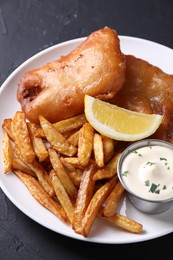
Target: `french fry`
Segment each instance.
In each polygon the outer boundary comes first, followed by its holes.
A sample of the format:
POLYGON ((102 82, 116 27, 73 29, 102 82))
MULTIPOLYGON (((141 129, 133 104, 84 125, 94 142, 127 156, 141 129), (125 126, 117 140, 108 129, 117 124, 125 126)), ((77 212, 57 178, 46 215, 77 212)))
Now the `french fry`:
POLYGON ((41 126, 48 141, 53 148, 60 153, 68 156, 72 156, 76 154, 77 150, 78 149, 71 144, 69 143, 68 142, 64 136, 46 119, 42 116, 39 117, 39 118, 41 126))
POLYGON ((49 196, 45 191, 41 185, 35 178, 20 171, 14 171, 15 175, 24 183, 32 195, 39 203, 50 211, 54 214, 60 219, 65 222, 69 221, 68 220, 66 214, 64 210, 56 201, 49 197, 49 196))
MULTIPOLYGON (((75 130, 70 130, 72 131, 64 132, 61 134, 64 136, 68 143, 70 143, 68 140, 68 139, 71 135, 75 133, 75 130)), ((72 145, 73 145, 73 144, 72 143, 72 145)))
POLYGON ((93 149, 96 163, 99 168, 102 168, 104 165, 104 156, 103 145, 102 138, 100 134, 95 133, 94 136, 94 140, 93 149))
POLYGON ((26 163, 32 163, 35 158, 35 153, 33 149, 31 141, 29 132, 27 126, 25 114, 23 112, 17 111, 14 116, 12 123, 12 130, 15 144, 16 144, 19 150, 22 155, 23 161, 26 163))
POLYGON ((69 175, 71 179, 75 186, 79 188, 82 177, 82 171, 78 169, 77 169, 74 171, 69 173, 69 175))
POLYGON ((77 190, 75 186, 71 180, 68 174, 65 170, 60 160, 58 155, 54 149, 49 149, 49 155, 52 166, 56 173, 58 177, 62 183, 66 191, 67 191, 71 198, 76 198, 77 194, 77 190))
POLYGON ((94 187, 95 183, 93 180, 93 175, 95 170, 95 166, 96 165, 92 164, 88 166, 88 167, 83 173, 79 188, 77 197, 76 202, 73 218, 72 227, 75 232, 79 234, 82 234, 83 232, 82 225, 82 221, 85 214, 87 208, 92 197, 94 191, 94 187))
POLYGON ((45 170, 40 163, 35 160, 31 163, 33 164, 27 164, 30 168, 33 172, 34 171, 40 183, 44 189, 48 194, 51 197, 53 197, 55 193, 52 185, 47 172, 45 170))
MULTIPOLYGON (((87 122, 86 118, 84 114, 82 114, 68 119, 62 120, 53 124, 54 127, 62 134, 67 132, 71 132, 72 131, 80 128, 83 124, 87 122)), ((38 128, 35 133, 37 137, 44 137, 44 133, 41 128, 38 128)))
POLYGON ((98 169, 94 175, 93 178, 95 180, 99 180, 108 178, 112 178, 115 174, 116 176, 117 171, 117 167, 118 161, 120 157, 121 153, 119 152, 115 154, 111 160, 107 163, 103 169, 98 169))
POLYGON ((25 161, 25 155, 22 153, 21 152, 16 144, 14 144, 13 148, 13 152, 17 155, 20 160, 26 164, 27 164, 25 161))
POLYGON ((5 174, 12 170, 13 153, 10 139, 6 131, 4 133, 2 145, 3 154, 4 164, 4 172, 5 174))
POLYGON ((17 170, 19 170, 30 175, 34 177, 36 177, 36 174, 23 162, 20 158, 16 157, 14 157, 12 163, 12 169, 17 170))
POLYGON ((68 137, 67 141, 72 144, 72 145, 76 147, 77 145, 78 147, 79 134, 79 130, 77 131, 68 137))
POLYGON ((89 163, 93 147, 94 131, 93 127, 88 123, 85 123, 81 129, 80 128, 79 134, 78 151, 79 164, 83 167, 86 167, 89 163))
POLYGON ((116 177, 114 177, 109 181, 105 183, 101 188, 96 191, 91 200, 88 206, 83 219, 82 222, 82 235, 86 237, 88 236, 89 232, 94 221, 97 216, 99 210, 105 200, 111 191, 116 181, 116 177))
POLYGON ((62 120, 58 122, 53 124, 56 129, 60 132, 62 133, 67 132, 73 130, 75 130, 79 128, 85 123, 87 122, 85 115, 86 114, 81 114, 77 116, 75 116, 73 117, 68 119, 62 120))
POLYGON ((103 216, 105 216, 110 217, 114 215, 116 211, 119 204, 120 198, 121 198, 123 194, 125 189, 124 188, 118 180, 117 178, 118 183, 117 181, 117 183, 111 192, 108 198, 107 199, 105 206, 103 210, 103 216))
POLYGON ((38 126, 37 128, 36 124, 30 122, 29 121, 28 126, 29 129, 32 142, 35 153, 38 158, 39 161, 41 162, 47 159, 49 155, 48 152, 48 151, 42 139, 43 138, 35 137, 34 132, 35 134, 36 129, 38 129, 38 126))
POLYGON ((45 138, 45 135, 43 129, 40 127, 36 129, 34 133, 35 137, 41 138, 45 138))
MULTIPOLYGON (((46 137, 42 128, 40 126, 37 130, 36 128, 35 134, 34 132, 35 137, 39 137, 40 138, 45 139, 46 137)), ((67 140, 68 138, 68 137, 72 135, 74 132, 72 129, 71 131, 63 132, 62 134, 67 140)), ((54 126, 54 124, 51 125, 54 126)), ((61 133, 60 130, 59 132, 61 133)))
POLYGON ((79 162, 79 158, 77 157, 64 157, 63 159, 66 163, 70 164, 76 168, 81 169, 85 169, 85 167, 81 166, 79 162))
POLYGON ((139 223, 127 217, 117 213, 115 213, 114 216, 109 217, 101 216, 101 218, 113 224, 118 227, 119 227, 124 230, 128 231, 132 233, 140 234, 141 233, 143 228, 142 224, 139 223))
POLYGON ((72 223, 74 210, 74 207, 68 195, 68 194, 65 189, 60 180, 56 174, 54 170, 53 169, 50 173, 50 178, 55 191, 55 193, 58 199, 67 215, 71 223, 72 223))
POLYGON ((116 141, 108 137, 102 136, 103 149, 104 155, 104 162, 106 163, 113 157, 115 148, 114 149, 116 141))
POLYGON ((60 219, 65 222, 70 221, 73 231, 86 237, 88 236, 91 228, 97 216, 110 223, 127 231, 138 234, 142 232, 143 225, 131 219, 116 212, 120 204, 120 200, 124 192, 124 188, 118 180, 117 171, 117 166, 119 158, 124 148, 124 143, 119 142, 115 147, 116 141, 97 133, 87 121, 84 114, 52 124, 45 118, 41 114, 39 118, 41 127, 33 123, 27 122, 24 112, 17 111, 12 119, 10 118, 4 120, 2 127, 4 131, 3 145, 4 161, 4 174, 12 170, 16 175, 26 186, 35 199, 42 205, 53 213, 60 219))
POLYGON ((10 139, 14 141, 14 139, 12 131, 12 119, 10 118, 6 119, 5 119, 2 125, 3 131, 4 129, 5 133, 6 131, 10 139))
MULTIPOLYGON (((64 167, 70 171, 71 172, 75 171, 76 169, 73 165, 67 162, 64 158, 65 157, 60 157, 60 160, 64 167)), ((71 160, 71 157, 70 158, 71 160)))

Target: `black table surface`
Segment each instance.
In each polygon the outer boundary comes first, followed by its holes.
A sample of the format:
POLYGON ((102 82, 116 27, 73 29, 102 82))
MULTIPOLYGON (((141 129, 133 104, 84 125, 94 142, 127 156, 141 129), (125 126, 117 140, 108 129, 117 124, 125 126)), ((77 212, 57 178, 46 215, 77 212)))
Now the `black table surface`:
MULTIPOLYGON (((173 46, 173 35, 172 31, 173 17, 173 0, 147 0, 143 1, 133 0, 51 0, 0 0, 0 85, 4 82, 7 77, 22 63, 30 57, 40 51, 58 43, 68 40, 89 35, 90 33, 107 25, 117 30, 118 34, 142 38, 157 42, 172 48, 173 46)), ((17 208, 12 203, 0 189, 0 259, 76 259, 96 259, 103 258, 124 259, 128 257, 132 259, 173 259, 173 249, 172 245, 173 233, 161 237, 138 243, 110 245, 93 243, 72 239, 49 230, 35 222, 24 214, 17 208)))

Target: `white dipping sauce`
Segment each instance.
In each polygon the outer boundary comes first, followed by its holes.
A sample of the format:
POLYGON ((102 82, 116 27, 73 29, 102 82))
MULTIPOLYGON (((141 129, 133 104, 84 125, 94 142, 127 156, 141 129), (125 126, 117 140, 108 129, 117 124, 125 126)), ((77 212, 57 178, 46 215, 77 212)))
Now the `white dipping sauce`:
POLYGON ((140 148, 129 153, 124 159, 122 163, 121 174, 123 180, 128 189, 137 195, 143 198, 153 200, 161 200, 168 199, 173 197, 173 151, 169 148, 157 145, 152 146, 148 146, 140 148))

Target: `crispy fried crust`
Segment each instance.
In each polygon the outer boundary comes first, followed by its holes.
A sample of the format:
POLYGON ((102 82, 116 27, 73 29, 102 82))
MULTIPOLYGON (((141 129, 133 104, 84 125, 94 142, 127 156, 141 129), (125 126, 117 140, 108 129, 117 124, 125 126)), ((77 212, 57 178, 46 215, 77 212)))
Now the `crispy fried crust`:
POLYGON ((150 114, 154 113, 163 115, 163 119, 162 123, 159 128, 153 136, 155 138, 166 140, 173 143, 173 76, 165 73, 157 67, 150 64, 148 62, 130 55, 126 55, 126 80, 124 85, 116 96, 111 102, 117 105, 134 111, 146 113, 150 114))
POLYGON ((42 115, 53 123, 57 121, 77 115, 83 112, 84 100, 84 95, 87 94, 103 100, 108 100, 114 97, 116 93, 120 90, 125 80, 125 58, 120 49, 119 40, 116 31, 106 27, 93 33, 80 45, 67 55, 62 57, 58 60, 47 64, 40 68, 30 71, 23 75, 18 84, 17 98, 21 105, 22 109, 25 113, 27 118, 32 122, 38 123, 38 116, 42 115))

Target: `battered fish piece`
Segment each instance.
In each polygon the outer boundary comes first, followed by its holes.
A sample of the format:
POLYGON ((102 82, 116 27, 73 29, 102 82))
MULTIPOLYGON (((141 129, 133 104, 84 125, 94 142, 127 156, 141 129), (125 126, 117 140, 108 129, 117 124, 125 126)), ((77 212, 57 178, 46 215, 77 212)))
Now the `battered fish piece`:
POLYGON ((120 106, 128 109, 134 111, 151 114, 153 113, 163 115, 163 119, 162 123, 156 133, 151 137, 165 140, 169 142, 173 143, 173 75, 169 75, 165 73, 157 67, 152 65, 147 62, 143 60, 127 54, 126 59, 126 80, 124 85, 117 95, 111 102, 120 106))
POLYGON ((69 54, 60 58, 61 59, 49 63, 40 68, 35 69, 26 73, 20 80, 18 84, 17 98, 27 118, 32 122, 37 123, 39 115, 42 115, 48 119, 52 123, 83 113, 84 105, 84 95, 87 94, 103 100, 111 100, 120 89, 125 81, 125 70, 126 60, 120 49, 119 39, 115 30, 106 27, 93 33, 82 43, 69 54))

